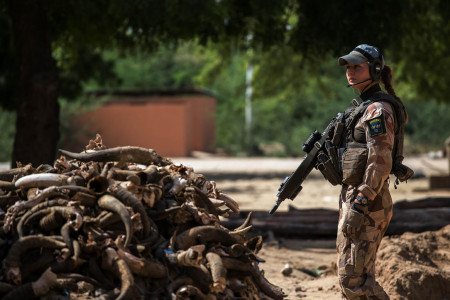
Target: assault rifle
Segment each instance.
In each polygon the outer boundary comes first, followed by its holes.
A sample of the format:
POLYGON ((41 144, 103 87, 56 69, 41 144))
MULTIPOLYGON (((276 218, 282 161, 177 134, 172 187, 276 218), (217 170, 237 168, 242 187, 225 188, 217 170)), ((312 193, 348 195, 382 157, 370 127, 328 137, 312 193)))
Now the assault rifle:
POLYGON ((325 143, 327 138, 331 138, 334 133, 334 129, 337 122, 342 122, 343 114, 340 113, 331 121, 322 134, 316 130, 314 131, 303 145, 301 149, 307 153, 303 160, 294 172, 290 176, 286 177, 280 185, 277 195, 278 198, 275 204, 269 213, 272 214, 276 211, 280 204, 287 198, 294 200, 302 189, 301 185, 306 178, 317 164, 319 159, 319 152, 323 152, 325 148, 325 143))

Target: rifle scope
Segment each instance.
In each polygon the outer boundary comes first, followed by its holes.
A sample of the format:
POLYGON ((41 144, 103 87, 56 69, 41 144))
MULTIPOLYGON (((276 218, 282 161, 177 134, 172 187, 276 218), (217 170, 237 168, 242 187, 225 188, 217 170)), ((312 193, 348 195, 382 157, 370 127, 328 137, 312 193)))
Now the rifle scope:
POLYGON ((316 130, 313 132, 312 132, 308 139, 303 143, 302 148, 303 151, 307 153, 309 153, 314 145, 315 142, 319 141, 322 135, 321 134, 321 133, 316 130))

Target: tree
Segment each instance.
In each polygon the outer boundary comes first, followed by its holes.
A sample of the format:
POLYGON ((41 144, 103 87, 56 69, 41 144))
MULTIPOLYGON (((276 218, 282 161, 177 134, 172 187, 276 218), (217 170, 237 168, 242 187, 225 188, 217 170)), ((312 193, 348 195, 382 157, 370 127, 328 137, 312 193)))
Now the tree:
POLYGON ((58 96, 58 80, 56 62, 52 56, 51 42, 47 27, 47 20, 42 7, 38 1, 28 0, 11 1, 11 17, 15 48, 15 60, 18 74, 14 96, 17 108, 16 133, 12 157, 13 162, 17 161, 37 163, 42 162, 51 162, 54 158, 54 148, 58 140, 58 126, 59 108, 57 100, 58 96))
MULTIPOLYGON (((250 47, 259 51, 288 47, 295 54, 301 53, 305 64, 313 63, 325 55, 337 55, 347 52, 362 42, 378 45, 398 61, 403 78, 418 86, 419 92, 435 98, 442 98, 448 94, 450 87, 440 75, 449 65, 450 42, 447 38, 450 30, 447 20, 450 15, 449 2, 442 0, 432 0, 425 2, 418 0, 393 0, 375 5, 364 5, 355 0, 338 0, 323 2, 307 0, 220 0, 135 0, 131 1, 107 0, 92 1, 84 0, 49 1, 35 0, 0 0, 0 24, 6 25, 0 29, 2 64, 0 78, 1 106, 17 111, 17 124, 12 163, 18 162, 38 164, 53 161, 58 135, 59 95, 65 93, 73 95, 80 91, 80 82, 93 77, 100 79, 112 78, 111 65, 99 59, 98 52, 107 49, 118 49, 123 52, 138 49, 151 51, 161 44, 175 44, 180 41, 197 39, 203 44, 215 44, 225 56, 230 49, 250 47), (431 61, 439 72, 426 71, 431 61), (425 76, 417 77, 418 71, 426 72, 425 76), (252 38, 250 43, 247 38, 250 33, 252 38)), ((280 74, 267 74, 273 78, 280 74)))

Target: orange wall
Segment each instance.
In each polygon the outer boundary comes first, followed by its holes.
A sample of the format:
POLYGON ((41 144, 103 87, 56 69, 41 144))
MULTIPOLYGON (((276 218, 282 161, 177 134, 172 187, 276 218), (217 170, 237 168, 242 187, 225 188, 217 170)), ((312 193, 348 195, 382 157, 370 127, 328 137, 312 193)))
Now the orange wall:
POLYGON ((190 98, 188 102, 190 107, 191 115, 192 116, 190 121, 192 125, 192 150, 201 150, 211 152, 215 151, 215 129, 214 124, 215 105, 215 101, 205 101, 205 98, 198 97, 196 98, 190 98))
POLYGON ((159 154, 165 156, 189 156, 195 150, 210 152, 215 151, 215 125, 214 121, 215 107, 215 101, 214 97, 194 95, 196 96, 172 97, 142 97, 113 99, 91 112, 82 115, 75 122, 79 128, 86 126, 90 132, 86 138, 78 138, 83 144, 77 145, 78 151, 88 144, 89 139, 95 138, 95 132, 101 135, 104 143, 107 147, 124 146, 137 146, 154 149, 159 154))

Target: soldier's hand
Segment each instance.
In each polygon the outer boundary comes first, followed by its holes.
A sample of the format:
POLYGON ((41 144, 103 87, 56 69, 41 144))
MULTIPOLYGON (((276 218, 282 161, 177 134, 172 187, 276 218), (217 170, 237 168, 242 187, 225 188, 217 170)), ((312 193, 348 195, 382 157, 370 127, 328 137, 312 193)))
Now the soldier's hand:
POLYGON ((367 214, 368 210, 367 206, 363 206, 356 203, 354 203, 351 208, 346 215, 342 228, 345 237, 352 238, 357 238, 361 230, 361 226, 362 226, 364 222, 365 216, 367 214))

